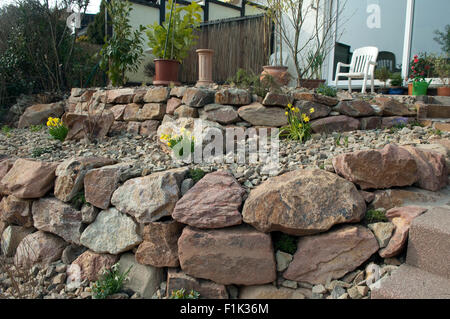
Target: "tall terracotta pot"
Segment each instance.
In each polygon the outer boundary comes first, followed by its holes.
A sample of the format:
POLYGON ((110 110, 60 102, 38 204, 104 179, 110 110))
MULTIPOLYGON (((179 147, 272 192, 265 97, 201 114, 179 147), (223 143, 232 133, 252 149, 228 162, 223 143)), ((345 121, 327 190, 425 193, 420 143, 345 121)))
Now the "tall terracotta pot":
POLYGON ((182 84, 178 81, 178 77, 180 66, 180 62, 174 60, 158 59, 154 59, 155 67, 155 75, 153 81, 153 85, 169 85, 171 84, 178 85, 182 84))

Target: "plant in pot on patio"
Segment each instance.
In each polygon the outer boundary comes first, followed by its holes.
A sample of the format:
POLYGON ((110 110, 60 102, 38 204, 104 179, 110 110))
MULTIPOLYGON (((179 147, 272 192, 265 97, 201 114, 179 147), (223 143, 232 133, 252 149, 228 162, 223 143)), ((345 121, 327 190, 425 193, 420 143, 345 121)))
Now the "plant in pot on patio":
POLYGON ((387 80, 389 80, 392 74, 391 73, 388 68, 384 67, 382 68, 377 68, 375 71, 375 78, 384 83, 384 87, 379 89, 379 93, 383 94, 387 94, 389 90, 387 87, 387 80))
POLYGON ((307 59, 307 63, 310 67, 309 75, 307 79, 300 79, 300 86, 310 89, 317 89, 326 82, 322 77, 322 67, 325 60, 325 55, 319 52, 318 54, 314 54, 314 52, 309 52, 307 59))
POLYGON ((394 73, 390 78, 390 88, 388 93, 392 95, 401 95, 404 93, 404 89, 402 85, 403 83, 403 79, 400 73, 394 73))
POLYGON ((181 63, 187 56, 191 47, 196 44, 197 36, 193 33, 200 26, 202 8, 195 1, 187 6, 181 6, 176 4, 176 0, 170 0, 167 4, 168 13, 166 14, 166 18, 161 26, 156 22, 152 25, 148 25, 147 34, 149 40, 148 45, 152 48, 152 52, 155 57, 155 75, 153 81, 153 85, 162 85, 179 84, 178 78, 178 74, 181 63))
POLYGON ((427 82, 425 79, 426 75, 429 73, 431 66, 426 57, 420 57, 420 59, 418 55, 415 55, 410 65, 410 78, 411 82, 410 84, 412 89, 410 95, 416 96, 427 95, 428 86, 431 84, 432 80, 427 82))
POLYGON ((437 88, 437 95, 440 96, 450 96, 450 62, 448 57, 444 56, 439 56, 434 59, 434 70, 436 74, 437 74, 441 81, 442 85, 437 88))

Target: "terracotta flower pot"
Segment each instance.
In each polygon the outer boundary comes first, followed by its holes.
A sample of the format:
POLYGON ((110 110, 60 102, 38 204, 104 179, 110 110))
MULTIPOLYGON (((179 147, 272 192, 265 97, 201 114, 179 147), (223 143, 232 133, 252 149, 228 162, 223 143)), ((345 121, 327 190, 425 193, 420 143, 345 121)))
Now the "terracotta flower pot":
POLYGON ((412 96, 410 95, 412 95, 412 91, 413 85, 412 87, 412 82, 408 83, 408 95, 412 96))
POLYGON ((180 62, 174 60, 158 59, 154 59, 155 67, 155 75, 153 81, 153 85, 169 85, 171 84, 178 85, 182 84, 178 81, 178 75, 180 67, 180 62))
POLYGON ((262 81, 267 74, 273 77, 278 84, 282 85, 286 85, 289 83, 290 77, 289 73, 288 72, 288 67, 284 66, 273 66, 267 65, 269 66, 263 66, 263 70, 260 76, 260 80, 262 81))
POLYGON ((441 86, 443 87, 438 87, 437 90, 437 95, 440 96, 450 96, 450 86, 441 86))
POLYGON ((325 83, 325 80, 319 79, 300 79, 299 83, 301 87, 309 89, 315 89, 319 87, 320 85, 325 83))

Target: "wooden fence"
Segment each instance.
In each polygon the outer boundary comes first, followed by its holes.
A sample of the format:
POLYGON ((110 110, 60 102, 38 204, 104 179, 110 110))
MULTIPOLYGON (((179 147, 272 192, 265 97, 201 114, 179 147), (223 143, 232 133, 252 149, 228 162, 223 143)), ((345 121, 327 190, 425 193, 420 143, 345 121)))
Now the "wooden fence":
POLYGON ((198 57, 195 51, 200 48, 214 50, 213 61, 213 81, 219 84, 234 76, 239 68, 259 74, 262 70, 262 66, 267 64, 271 45, 272 25, 270 21, 263 15, 252 16, 233 18, 204 23, 197 32, 199 37, 196 46, 192 48, 187 58, 183 61, 180 72, 180 79, 182 83, 194 84, 198 79, 198 57))

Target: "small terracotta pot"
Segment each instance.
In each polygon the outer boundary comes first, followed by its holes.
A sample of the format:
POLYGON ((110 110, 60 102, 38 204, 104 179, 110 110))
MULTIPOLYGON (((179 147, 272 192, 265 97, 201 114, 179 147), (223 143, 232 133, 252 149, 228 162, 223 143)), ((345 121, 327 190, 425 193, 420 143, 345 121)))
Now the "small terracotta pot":
POLYGON ((309 89, 315 89, 319 87, 320 85, 325 83, 325 80, 317 79, 300 79, 299 83, 301 87, 309 89))
POLYGON ((409 84, 408 82, 408 95, 412 96, 412 93, 413 85, 411 81, 409 84))
POLYGON ((180 67, 180 62, 174 60, 158 59, 154 59, 155 67, 155 75, 153 81, 153 85, 178 85, 182 84, 178 81, 178 75, 180 67))
POLYGON ((289 73, 288 72, 288 67, 284 66, 273 66, 267 65, 269 66, 263 66, 263 70, 260 76, 260 80, 262 81, 263 80, 265 75, 267 74, 273 77, 278 84, 282 85, 286 85, 289 83, 290 77, 289 73))
POLYGON ((441 86, 443 87, 438 87, 437 90, 437 95, 440 96, 450 96, 450 86, 441 86))

